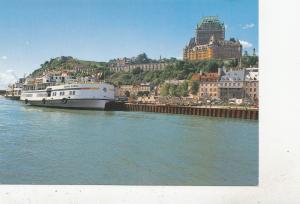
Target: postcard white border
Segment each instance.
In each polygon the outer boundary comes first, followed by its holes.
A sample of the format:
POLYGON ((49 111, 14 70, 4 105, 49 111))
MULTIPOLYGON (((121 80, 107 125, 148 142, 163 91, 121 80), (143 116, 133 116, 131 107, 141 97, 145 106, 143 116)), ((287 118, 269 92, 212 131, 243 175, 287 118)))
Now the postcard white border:
POLYGON ((162 186, 158 187, 148 186, 39 186, 0 185, 0 203, 44 204, 77 203, 128 203, 132 204, 149 203, 204 203, 227 204, 270 203, 299 203, 300 199, 300 173, 299 117, 300 108, 299 85, 300 55, 299 36, 300 2, 296 0, 277 1, 273 0, 260 0, 259 48, 260 64, 260 135, 260 173, 259 186, 255 187, 184 187, 162 186))

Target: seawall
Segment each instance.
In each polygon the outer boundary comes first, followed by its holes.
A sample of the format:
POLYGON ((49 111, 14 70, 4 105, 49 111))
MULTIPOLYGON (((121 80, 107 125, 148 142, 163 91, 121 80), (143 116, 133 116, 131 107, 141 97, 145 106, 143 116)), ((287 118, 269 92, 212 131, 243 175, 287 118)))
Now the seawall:
POLYGON ((241 119, 258 120, 259 114, 259 110, 251 108, 244 108, 212 107, 199 107, 183 106, 165 105, 143 104, 121 103, 108 103, 105 110, 114 110, 131 111, 154 112, 159 113, 182 114, 189 115, 202 116, 215 117, 234 118, 241 119))

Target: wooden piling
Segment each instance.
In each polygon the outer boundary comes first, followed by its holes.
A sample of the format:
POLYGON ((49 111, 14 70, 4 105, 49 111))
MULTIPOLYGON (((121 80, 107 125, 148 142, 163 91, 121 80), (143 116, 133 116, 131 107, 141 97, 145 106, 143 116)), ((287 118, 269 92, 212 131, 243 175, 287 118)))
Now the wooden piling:
POLYGON ((254 120, 258 120, 259 116, 259 110, 255 109, 236 109, 238 108, 233 109, 224 107, 224 108, 197 107, 180 106, 168 105, 143 104, 119 103, 108 103, 105 108, 107 110, 118 110, 133 111, 152 112, 161 113, 178 114, 182 114, 200 116, 219 117, 232 118, 243 119, 254 120))

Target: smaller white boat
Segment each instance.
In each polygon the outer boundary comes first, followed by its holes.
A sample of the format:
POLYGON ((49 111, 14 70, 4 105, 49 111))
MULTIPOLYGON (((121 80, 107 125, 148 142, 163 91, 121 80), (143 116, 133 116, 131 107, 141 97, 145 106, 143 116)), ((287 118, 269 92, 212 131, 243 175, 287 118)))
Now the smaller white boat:
POLYGON ((4 96, 9 99, 15 100, 19 100, 20 98, 23 86, 24 79, 22 78, 20 78, 19 81, 13 84, 8 86, 8 88, 7 88, 4 96))

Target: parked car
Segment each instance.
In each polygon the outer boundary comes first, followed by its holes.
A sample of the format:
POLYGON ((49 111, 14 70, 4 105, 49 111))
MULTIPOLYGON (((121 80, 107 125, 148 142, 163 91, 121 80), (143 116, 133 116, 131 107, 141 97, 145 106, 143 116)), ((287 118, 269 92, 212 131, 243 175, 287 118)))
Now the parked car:
POLYGON ((232 105, 235 104, 236 104, 236 98, 232 98, 228 100, 228 104, 232 105))
POLYGON ((223 104, 223 101, 221 99, 217 98, 213 99, 211 101, 212 106, 213 105, 219 105, 223 104))

